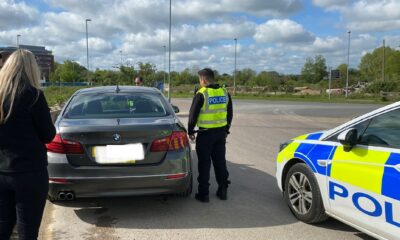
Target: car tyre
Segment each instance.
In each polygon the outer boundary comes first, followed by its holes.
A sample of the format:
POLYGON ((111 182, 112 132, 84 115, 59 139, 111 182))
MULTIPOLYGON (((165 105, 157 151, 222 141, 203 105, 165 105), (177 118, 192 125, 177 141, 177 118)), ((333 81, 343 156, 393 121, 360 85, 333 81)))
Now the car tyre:
POLYGON ((297 163, 290 168, 286 176, 284 184, 285 188, 284 197, 290 209, 296 218, 306 223, 316 223, 324 221, 328 219, 328 215, 326 215, 318 183, 316 178, 310 168, 306 164, 302 163, 297 163))

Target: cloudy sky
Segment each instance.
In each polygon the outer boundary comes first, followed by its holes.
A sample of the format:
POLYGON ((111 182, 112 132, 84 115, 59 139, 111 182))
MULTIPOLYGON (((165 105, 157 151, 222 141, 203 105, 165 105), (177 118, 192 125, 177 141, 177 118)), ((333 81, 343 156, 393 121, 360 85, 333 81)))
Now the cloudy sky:
MULTIPOLYGON (((212 67, 221 72, 232 73, 234 64, 234 38, 238 38, 237 53, 237 69, 251 68, 257 71, 277 71, 281 73, 299 73, 306 58, 321 54, 326 58, 328 66, 335 67, 342 63, 347 63, 348 30, 351 30, 350 55, 350 67, 357 67, 363 54, 381 46, 384 38, 390 47, 399 49, 400 41, 400 0, 172 0, 172 41, 171 70, 179 71, 187 67, 212 67)), ((85 19, 91 19, 88 25, 89 33, 90 68, 110 69, 121 62, 125 64, 137 64, 137 62, 153 62, 160 70, 164 69, 164 45, 168 45, 169 17, 169 0, 0 0, 0 46, 15 46, 17 33, 21 35, 20 44, 44 46, 52 51, 58 61, 69 59, 86 65, 86 46, 85 19)))

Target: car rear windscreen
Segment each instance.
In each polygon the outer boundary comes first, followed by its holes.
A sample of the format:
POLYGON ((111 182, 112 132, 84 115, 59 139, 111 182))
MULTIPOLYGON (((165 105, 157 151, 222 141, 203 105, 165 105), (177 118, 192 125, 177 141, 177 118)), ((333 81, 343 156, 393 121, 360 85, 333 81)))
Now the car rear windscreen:
POLYGON ((69 105, 64 115, 65 118, 76 119, 80 119, 93 118, 97 119, 104 118, 134 118, 157 117, 161 117, 171 115, 167 107, 165 99, 161 95, 149 93, 126 93, 120 92, 118 93, 87 93, 74 96, 69 105))

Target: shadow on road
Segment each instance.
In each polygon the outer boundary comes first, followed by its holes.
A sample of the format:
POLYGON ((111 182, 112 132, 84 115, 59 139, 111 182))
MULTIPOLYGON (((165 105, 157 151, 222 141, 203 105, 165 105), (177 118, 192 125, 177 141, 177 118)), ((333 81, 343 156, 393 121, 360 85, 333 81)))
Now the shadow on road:
MULTIPOLYGON (((148 229, 177 229, 220 228, 248 228, 267 227, 292 224, 297 222, 286 205, 275 183, 274 177, 251 166, 228 162, 228 167, 232 183, 229 188, 229 201, 221 201, 215 196, 216 182, 213 174, 210 183, 210 203, 205 204, 196 201, 193 197, 185 198, 170 196, 129 197, 80 199, 70 202, 56 203, 65 207, 76 208, 74 213, 83 221, 91 224, 96 227, 107 228, 148 229)), ((353 232, 362 239, 372 239, 350 227, 335 220, 330 220, 316 226, 329 229, 353 232)), ((197 175, 196 157, 194 157, 194 174, 197 175)))

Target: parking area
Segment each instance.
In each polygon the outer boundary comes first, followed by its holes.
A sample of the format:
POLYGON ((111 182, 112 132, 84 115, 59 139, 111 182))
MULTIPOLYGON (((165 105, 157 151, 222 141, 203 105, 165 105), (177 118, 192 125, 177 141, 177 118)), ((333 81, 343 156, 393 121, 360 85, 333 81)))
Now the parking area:
MULTIPOLYGON (((354 117, 380 107, 373 105, 285 102, 249 101, 234 101, 234 118, 230 134, 227 141, 227 158, 231 182, 228 201, 220 201, 214 194, 210 196, 210 203, 206 204, 195 201, 192 195, 189 199, 170 196, 80 199, 71 202, 47 203, 42 225, 40 239, 198 239, 372 239, 366 235, 335 220, 330 220, 320 225, 307 225, 296 220, 286 206, 276 185, 275 175, 275 159, 280 142, 302 134, 331 128, 354 117)), ((177 99, 172 102, 179 107, 181 120, 186 125, 191 99, 177 99)), ((213 175, 211 181, 211 193, 215 193, 217 187, 213 175)), ((196 155, 193 150, 194 170, 196 176, 196 155)))

